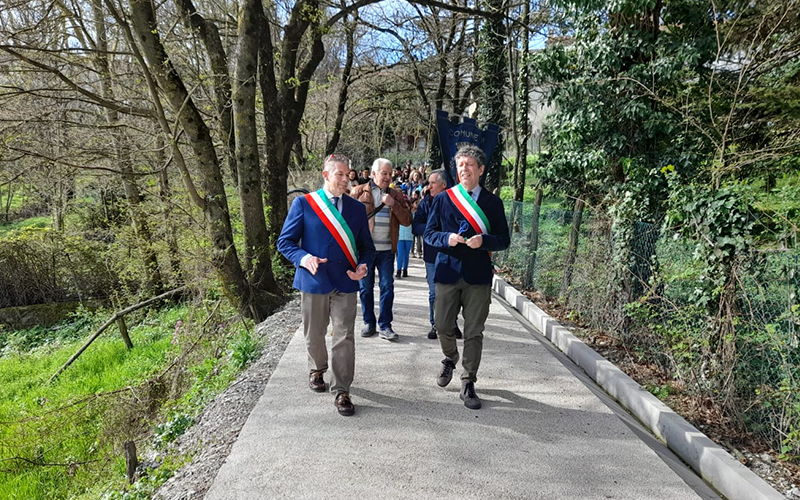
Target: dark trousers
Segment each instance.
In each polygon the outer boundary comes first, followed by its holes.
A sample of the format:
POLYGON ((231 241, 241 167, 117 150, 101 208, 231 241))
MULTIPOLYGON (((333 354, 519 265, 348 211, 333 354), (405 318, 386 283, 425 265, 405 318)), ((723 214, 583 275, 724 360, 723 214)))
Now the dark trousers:
POLYGON ((454 359, 458 354, 458 348, 454 333, 454 325, 460 309, 464 318, 462 365, 463 371, 461 376, 462 380, 476 381, 482 353, 483 333, 491 301, 491 285, 469 285, 461 278, 456 284, 436 284, 434 311, 435 324, 443 354, 454 359))

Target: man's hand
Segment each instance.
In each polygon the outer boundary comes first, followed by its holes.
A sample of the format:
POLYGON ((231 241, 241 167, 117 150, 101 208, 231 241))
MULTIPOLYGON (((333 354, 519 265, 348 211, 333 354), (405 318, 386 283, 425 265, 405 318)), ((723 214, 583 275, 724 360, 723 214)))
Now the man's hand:
POLYGON ((466 240, 466 242, 465 242, 469 248, 476 249, 480 248, 482 244, 482 236, 483 235, 477 234, 466 240))
POLYGON ((367 272, 367 265, 362 263, 357 267, 355 272, 351 270, 347 270, 346 272, 348 276, 351 280, 358 281, 366 276, 367 272))
POLYGON ((315 256, 310 256, 303 265, 312 275, 316 274, 319 267, 319 264, 326 263, 328 259, 326 258, 321 259, 315 256))
POLYGON ((461 243, 467 243, 467 240, 462 236, 458 234, 454 233, 450 233, 449 239, 448 242, 449 246, 453 247, 461 243))
POLYGON ((389 207, 391 207, 395 204, 395 200, 394 199, 389 193, 384 193, 381 198, 381 202, 385 205, 389 207))

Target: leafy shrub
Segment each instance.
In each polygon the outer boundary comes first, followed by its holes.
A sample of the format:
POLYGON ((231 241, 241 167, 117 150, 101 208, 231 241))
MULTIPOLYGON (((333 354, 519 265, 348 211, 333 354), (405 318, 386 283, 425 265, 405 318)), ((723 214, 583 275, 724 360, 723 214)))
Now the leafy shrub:
POLYGON ((173 441, 186 432, 186 430, 194 424, 194 419, 190 416, 182 413, 173 415, 164 423, 156 426, 154 432, 154 442, 156 447, 160 448, 173 441))
POLYGON ((258 356, 259 352, 259 346, 257 341, 248 328, 243 330, 236 339, 233 344, 231 355, 232 364, 238 369, 242 369, 258 356))

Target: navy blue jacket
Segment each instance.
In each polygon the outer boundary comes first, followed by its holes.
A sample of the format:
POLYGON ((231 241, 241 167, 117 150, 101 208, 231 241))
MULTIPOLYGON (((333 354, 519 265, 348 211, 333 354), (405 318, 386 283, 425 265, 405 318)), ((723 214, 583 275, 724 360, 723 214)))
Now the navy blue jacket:
MULTIPOLYGON (((427 194, 420 202, 412 222, 412 233, 416 236, 423 236, 425 231, 426 226, 432 203, 433 197, 427 194)), ((438 252, 438 249, 432 247, 423 241, 423 260, 427 263, 435 263, 436 256, 438 252)))
MULTIPOLYGON (((465 218, 451 200, 446 192, 441 193, 435 197, 431 206, 424 235, 424 242, 439 251, 435 263, 434 283, 454 284, 462 277, 467 284, 491 284, 494 272, 489 252, 505 250, 510 244, 510 234, 502 200, 485 189, 481 189, 477 202, 489 221, 490 234, 483 234, 482 246, 477 249, 471 249, 465 244, 459 244, 451 248, 448 243, 450 234, 458 232, 462 222, 465 218)), ((467 232, 462 234, 466 239, 476 234, 471 225, 467 232)))
MULTIPOLYGON (((305 197, 298 197, 293 201, 277 242, 278 250, 296 266, 293 287, 305 293, 326 294, 334 290, 345 293, 351 293, 359 290, 359 281, 354 281, 347 276, 346 271, 353 270, 347 257, 330 232, 311 207, 305 197), (321 263, 315 275, 299 265, 302 259, 307 254, 328 259, 327 263, 321 263)), ((362 203, 344 194, 341 199, 342 205, 342 215, 353 233, 358 254, 358 264, 365 263, 369 268, 374 260, 375 251, 367 220, 365 207, 362 203)))

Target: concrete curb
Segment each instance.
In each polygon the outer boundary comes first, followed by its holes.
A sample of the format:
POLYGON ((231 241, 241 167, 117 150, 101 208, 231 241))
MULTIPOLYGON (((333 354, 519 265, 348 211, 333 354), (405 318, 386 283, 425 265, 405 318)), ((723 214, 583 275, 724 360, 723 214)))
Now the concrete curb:
POLYGON ((579 366, 609 394, 637 418, 708 483, 729 500, 785 500, 784 496, 733 457, 615 366, 597 353, 501 278, 495 276, 492 289, 523 316, 540 332, 579 366))

